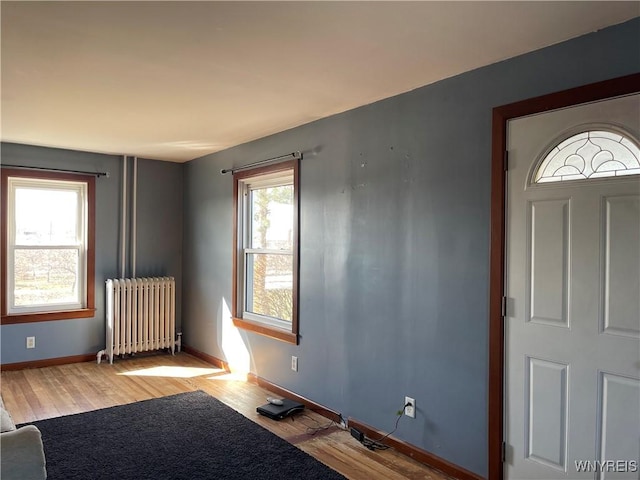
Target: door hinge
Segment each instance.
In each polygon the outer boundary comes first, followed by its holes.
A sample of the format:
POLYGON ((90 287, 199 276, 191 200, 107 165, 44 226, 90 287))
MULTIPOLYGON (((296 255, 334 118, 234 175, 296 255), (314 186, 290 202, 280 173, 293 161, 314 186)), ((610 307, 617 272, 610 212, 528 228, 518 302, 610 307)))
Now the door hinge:
POLYGON ((509 153, 506 149, 504 152, 503 164, 504 166, 504 171, 508 171, 508 167, 509 153))
POLYGON ((503 296, 501 302, 501 315, 502 317, 506 317, 507 311, 507 297, 505 296, 503 296))
POLYGON ((503 441, 501 447, 501 461, 504 462, 506 461, 506 442, 503 441))

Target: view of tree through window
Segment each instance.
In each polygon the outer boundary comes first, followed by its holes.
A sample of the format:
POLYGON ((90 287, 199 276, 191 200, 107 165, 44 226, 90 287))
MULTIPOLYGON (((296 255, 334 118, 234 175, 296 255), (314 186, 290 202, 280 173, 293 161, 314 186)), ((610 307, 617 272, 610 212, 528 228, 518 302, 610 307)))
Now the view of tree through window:
POLYGON ((250 246, 247 253, 247 275, 248 279, 246 305, 247 311, 287 321, 292 321, 293 301, 293 185, 251 189, 250 197, 251 235, 250 246))
POLYGON ((48 250, 40 249, 38 250, 16 250, 14 269, 15 274, 14 297, 14 306, 21 307, 34 305, 65 304, 78 302, 77 282, 79 261, 77 250, 58 249, 48 250))

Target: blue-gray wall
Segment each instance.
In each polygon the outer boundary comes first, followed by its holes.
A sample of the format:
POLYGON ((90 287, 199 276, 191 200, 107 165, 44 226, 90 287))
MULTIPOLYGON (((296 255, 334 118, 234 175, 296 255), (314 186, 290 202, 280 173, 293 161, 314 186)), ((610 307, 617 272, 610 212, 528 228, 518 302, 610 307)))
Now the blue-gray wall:
MULTIPOLYGON (((102 172, 109 172, 109 177, 101 177, 96 180, 96 315, 92 318, 9 325, 0 326, 0 363, 5 364, 88 354, 94 354, 105 347, 104 283, 106 279, 120 277, 120 242, 122 199, 122 157, 92 153, 6 143, 1 144, 1 164, 6 165, 18 165, 102 172), (25 344, 27 336, 36 336, 36 348, 27 350, 25 344)), ((182 260, 182 237, 183 165, 142 159, 138 163, 137 225, 137 275, 174 275, 178 283, 177 301, 181 302, 182 260)), ((181 303, 177 303, 179 326, 181 323, 181 303)), ((126 249, 128 262, 130 258, 130 249, 126 249)), ((127 276, 132 272, 129 265, 127 276)), ((133 162, 129 159, 130 168, 133 162)))
POLYGON ((403 418, 395 436, 479 474, 487 475, 488 322, 491 108, 519 100, 640 71, 640 20, 636 20, 433 84, 417 90, 189 162, 185 166, 184 282, 183 325, 185 344, 224 360, 249 352, 251 370, 259 376, 384 431, 390 431, 406 394, 417 400, 417 419, 403 418), (220 170, 297 150, 304 152, 300 176, 301 220, 300 345, 294 346, 252 333, 234 331, 229 325, 232 264, 232 176, 219 174, 220 170), (299 372, 290 371, 290 355, 299 356, 299 372))

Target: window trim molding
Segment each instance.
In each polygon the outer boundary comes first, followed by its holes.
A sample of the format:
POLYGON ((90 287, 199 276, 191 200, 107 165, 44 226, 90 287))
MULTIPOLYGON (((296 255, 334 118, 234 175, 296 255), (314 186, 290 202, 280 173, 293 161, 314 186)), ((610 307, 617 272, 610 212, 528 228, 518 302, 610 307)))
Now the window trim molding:
POLYGON ((43 171, 31 171, 19 169, 2 168, 0 178, 2 193, 2 206, 0 214, 1 234, 0 270, 2 275, 0 293, 0 325, 84 318, 93 318, 95 314, 95 245, 95 176, 43 171), (86 287, 86 304, 84 308, 69 310, 59 310, 48 312, 28 312, 16 314, 8 314, 7 302, 8 234, 7 224, 8 218, 8 177, 15 177, 52 180, 83 182, 87 183, 87 240, 85 289, 86 287))
POLYGON ((299 241, 300 237, 299 222, 299 158, 289 161, 281 162, 270 165, 239 171, 233 175, 233 245, 232 298, 231 312, 234 325, 238 328, 296 345, 299 343, 299 322, 298 318, 299 282, 299 241), (242 240, 238 235, 241 207, 239 200, 240 181, 249 178, 261 175, 283 172, 288 170, 293 170, 293 178, 294 196, 293 200, 294 212, 293 226, 294 230, 293 243, 293 283, 292 302, 293 306, 291 326, 290 330, 242 318, 239 314, 241 310, 238 303, 243 296, 238 292, 245 287, 239 283, 242 278, 239 274, 239 260, 242 254, 242 240))

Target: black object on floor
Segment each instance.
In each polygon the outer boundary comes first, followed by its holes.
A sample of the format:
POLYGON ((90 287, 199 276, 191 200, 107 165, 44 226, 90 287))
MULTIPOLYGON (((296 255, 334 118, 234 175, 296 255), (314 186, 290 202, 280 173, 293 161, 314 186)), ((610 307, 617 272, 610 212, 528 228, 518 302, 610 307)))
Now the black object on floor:
POLYGON ((105 480, 181 479, 188 480, 235 479, 314 479, 341 480, 343 476, 201 390, 73 415, 33 422, 42 432, 47 465, 48 480, 105 480))
POLYGON ((277 405, 270 403, 257 407, 256 411, 260 414, 268 417, 274 420, 280 420, 289 416, 295 413, 300 412, 306 407, 302 404, 283 397, 282 401, 283 405, 277 405))

